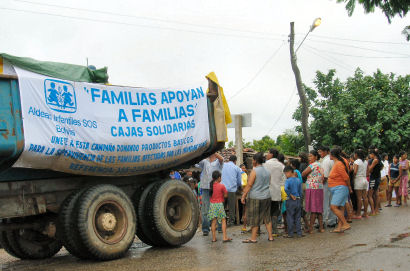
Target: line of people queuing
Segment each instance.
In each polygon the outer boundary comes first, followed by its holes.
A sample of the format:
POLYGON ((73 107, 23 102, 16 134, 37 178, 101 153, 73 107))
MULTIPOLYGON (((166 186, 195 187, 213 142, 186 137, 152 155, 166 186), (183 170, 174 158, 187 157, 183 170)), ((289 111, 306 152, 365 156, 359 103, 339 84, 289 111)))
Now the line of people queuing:
POLYGON ((293 238, 295 234, 300 238, 306 233, 314 234, 315 225, 319 232, 324 232, 326 228, 334 228, 329 232, 336 233, 341 233, 351 228, 352 219, 358 219, 367 218, 378 214, 380 209, 379 192, 379 186, 382 179, 386 179, 388 183, 387 197, 388 203, 385 207, 391 207, 391 197, 393 190, 396 195, 396 206, 407 206, 408 188, 408 176, 409 164, 406 151, 394 156, 392 163, 387 162, 388 156, 383 154, 384 162, 377 149, 373 147, 369 148, 367 158, 363 149, 358 149, 350 157, 337 146, 331 150, 325 146, 321 146, 317 150, 313 150, 306 154, 301 154, 299 159, 292 159, 285 161, 284 156, 275 149, 270 149, 266 157, 263 152, 255 154, 253 158, 253 168, 248 177, 245 167, 236 166, 236 159, 234 155, 230 157, 228 162, 224 163, 222 156, 216 153, 198 163, 196 167, 202 168, 199 185, 194 189, 201 192, 202 233, 206 237, 212 229, 212 241, 216 242, 216 231, 223 232, 223 243, 233 240, 228 237, 226 228, 233 224, 235 220, 235 206, 237 199, 236 192, 243 187, 241 201, 244 206, 243 217, 244 229, 248 224, 251 228, 251 237, 242 241, 246 243, 256 243, 261 224, 265 224, 269 241, 273 241, 273 238, 279 236, 278 225, 279 217, 283 220, 285 227, 285 233, 284 237, 293 238), (227 218, 224 206, 225 198, 229 210, 227 218), (303 230, 301 223, 302 218, 305 224, 303 230))

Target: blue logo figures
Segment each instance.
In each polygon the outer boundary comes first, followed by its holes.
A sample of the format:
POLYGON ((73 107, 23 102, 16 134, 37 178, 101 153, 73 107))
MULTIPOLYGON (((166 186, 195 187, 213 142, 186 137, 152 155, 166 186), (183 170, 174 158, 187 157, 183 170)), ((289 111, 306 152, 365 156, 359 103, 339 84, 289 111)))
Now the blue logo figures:
POLYGON ((52 110, 65 113, 72 113, 76 112, 77 108, 75 92, 73 85, 67 82, 56 80, 46 79, 44 82, 45 99, 47 104, 52 110))

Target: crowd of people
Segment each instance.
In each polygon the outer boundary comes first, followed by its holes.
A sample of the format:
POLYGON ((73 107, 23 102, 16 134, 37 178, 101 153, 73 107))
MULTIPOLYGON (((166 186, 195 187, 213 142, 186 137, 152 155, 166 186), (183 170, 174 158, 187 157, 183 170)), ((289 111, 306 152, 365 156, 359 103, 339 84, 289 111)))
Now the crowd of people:
MULTIPOLYGON (((253 155, 252 169, 248 175, 245 165, 236 166, 236 155, 231 155, 228 162, 224 162, 223 157, 216 153, 195 165, 202 170, 198 182, 192 176, 192 170, 182 179, 189 184, 197 196, 200 203, 203 235, 207 236, 212 230, 212 242, 217 240, 216 230, 223 233, 223 243, 233 240, 227 235, 227 228, 236 223, 240 223, 237 218, 238 194, 240 195, 243 231, 247 231, 247 226, 250 226, 251 237, 242 241, 246 243, 256 243, 261 224, 265 224, 269 241, 280 235, 278 228, 280 220, 284 225, 284 237, 293 238, 315 233, 315 228, 322 234, 326 228, 331 228, 330 233, 340 233, 349 230, 353 219, 367 219, 371 216, 378 215, 381 210, 379 195, 379 187, 382 181, 387 182, 388 187, 386 191, 387 203, 384 207, 392 207, 392 194, 396 197, 395 207, 407 206, 409 161, 407 159, 407 153, 403 151, 393 157, 391 164, 386 153, 381 154, 377 148, 372 146, 366 151, 362 149, 355 150, 353 154, 348 155, 339 147, 330 148, 326 146, 320 146, 317 150, 313 150, 308 153, 300 153, 299 158, 287 159, 277 149, 270 149, 266 155, 261 152, 253 155)), ((171 178, 175 178, 175 172, 170 173, 171 178)))

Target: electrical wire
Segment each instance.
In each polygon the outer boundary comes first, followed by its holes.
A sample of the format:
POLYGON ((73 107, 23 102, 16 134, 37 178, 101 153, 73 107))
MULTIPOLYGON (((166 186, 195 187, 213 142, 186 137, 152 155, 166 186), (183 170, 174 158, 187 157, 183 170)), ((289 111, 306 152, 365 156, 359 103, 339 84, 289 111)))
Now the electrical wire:
MULTIPOLYGON (((361 58, 378 59, 402 59, 409 58, 410 56, 404 57, 406 56, 400 56, 402 57, 396 56, 398 57, 392 56, 374 56, 356 55, 346 54, 328 50, 320 49, 321 52, 326 52, 332 54, 344 56, 361 58)), ((306 44, 304 45, 312 49, 317 49, 313 47, 306 44)))
POLYGON ((347 68, 347 66, 345 66, 335 61, 331 60, 328 58, 319 53, 314 50, 310 49, 308 46, 304 46, 303 49, 323 59, 344 69, 347 71, 351 72, 350 68, 347 68))
POLYGON ((0 7, 0 10, 6 10, 27 13, 38 14, 52 16, 62 18, 74 19, 79 20, 97 22, 101 23, 114 24, 130 26, 155 29, 169 30, 173 31, 193 33, 198 34, 213 35, 217 35, 227 37, 245 38, 250 39, 274 40, 278 40, 283 41, 283 39, 281 39, 270 37, 248 36, 244 35, 212 32, 208 32, 192 30, 179 28, 167 27, 149 25, 130 23, 109 20, 93 19, 85 17, 81 17, 65 15, 58 14, 46 12, 27 10, 18 9, 5 7, 0 7))
POLYGON ((279 47, 276 50, 267 60, 254 76, 250 79, 246 85, 234 93, 229 99, 232 99, 236 97, 237 96, 253 82, 264 69, 268 64, 277 54, 283 46, 285 42, 284 40, 279 47))
MULTIPOLYGON (((311 37, 313 37, 325 39, 338 40, 349 41, 367 43, 383 44, 387 44, 406 45, 410 45, 409 43, 397 42, 379 41, 360 40, 356 39, 343 38, 337 37, 333 37, 321 35, 312 34, 311 37)), ((304 35, 301 33, 297 35, 304 35)))
POLYGON ((400 55, 409 57, 410 55, 406 54, 399 53, 387 51, 374 49, 370 48, 362 47, 353 45, 343 44, 335 42, 326 41, 322 41, 311 39, 309 37, 308 41, 315 42, 317 42, 331 44, 344 47, 349 47, 364 50, 378 52, 386 53, 391 54, 400 55))
POLYGON ((296 94, 297 86, 295 86, 295 87, 285 106, 284 107, 276 120, 269 130, 268 129, 267 135, 269 135, 279 121, 282 117, 284 113, 288 107, 290 103, 295 95, 296 94))
POLYGON ((89 12, 93 13, 109 15, 130 18, 139 19, 159 22, 164 23, 170 23, 175 24, 192 26, 204 28, 209 28, 213 29, 240 32, 244 33, 261 35, 268 36, 272 36, 288 37, 284 34, 279 34, 256 31, 244 30, 226 27, 209 25, 204 25, 186 22, 171 20, 164 19, 152 17, 142 16, 138 16, 120 13, 109 12, 105 11, 101 11, 90 9, 81 8, 59 5, 46 3, 42 3, 30 1, 22 0, 14 0, 15 2, 28 3, 34 5, 59 8, 72 10, 89 12))

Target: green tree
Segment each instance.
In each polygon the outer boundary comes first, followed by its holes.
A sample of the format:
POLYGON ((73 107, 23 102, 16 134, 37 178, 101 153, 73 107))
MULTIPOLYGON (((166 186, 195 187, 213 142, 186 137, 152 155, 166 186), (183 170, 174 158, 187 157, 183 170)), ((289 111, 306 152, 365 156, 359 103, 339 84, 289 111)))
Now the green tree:
MULTIPOLYGON (((387 18, 388 22, 391 23, 391 19, 396 15, 398 15, 401 17, 405 17, 409 9, 410 4, 408 0, 337 0, 337 2, 346 2, 346 9, 350 17, 353 13, 357 2, 363 5, 364 9, 366 13, 374 12, 375 8, 377 7, 381 9, 387 18)), ((402 33, 405 37, 407 41, 410 41, 410 24, 402 30, 402 33)))
MULTIPOLYGON (((409 150, 410 144, 410 75, 396 77, 394 74, 384 74, 379 70, 371 76, 365 76, 361 70, 357 69, 353 77, 348 78, 346 82, 341 82, 335 75, 335 70, 331 70, 326 74, 317 71, 314 82, 316 90, 308 87, 309 99, 311 106, 310 114, 313 119, 310 128, 315 144, 339 145, 350 152, 359 147, 366 148, 370 145, 377 145, 381 150, 391 153, 396 153, 401 149, 409 150)), ((298 109, 293 116, 298 120, 298 109)))
POLYGON ((263 137, 259 140, 253 140, 252 144, 252 148, 256 151, 261 152, 265 152, 269 150, 271 148, 277 148, 279 147, 275 144, 275 140, 270 137, 267 135, 263 137))
POLYGON ((407 41, 410 41, 410 25, 409 25, 405 27, 402 32, 402 35, 404 35, 407 41))
MULTIPOLYGON (((252 148, 252 143, 250 142, 246 142, 244 138, 242 141, 243 145, 243 148, 252 148)), ((229 145, 226 147, 230 148, 235 147, 235 143, 233 141, 229 141, 227 144, 229 145)))
POLYGON ((276 142, 276 143, 280 148, 284 154, 289 155, 296 156, 300 152, 304 150, 304 143, 303 134, 299 133, 294 130, 288 129, 282 134, 277 137, 276 142))
POLYGON ((363 6, 365 12, 369 13, 374 11, 376 7, 381 9, 387 18, 389 23, 391 23, 391 19, 396 15, 402 17, 406 16, 409 9, 409 0, 337 0, 337 2, 344 2, 346 3, 345 7, 350 17, 353 13, 357 2, 363 6))

